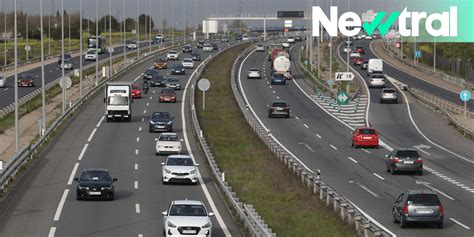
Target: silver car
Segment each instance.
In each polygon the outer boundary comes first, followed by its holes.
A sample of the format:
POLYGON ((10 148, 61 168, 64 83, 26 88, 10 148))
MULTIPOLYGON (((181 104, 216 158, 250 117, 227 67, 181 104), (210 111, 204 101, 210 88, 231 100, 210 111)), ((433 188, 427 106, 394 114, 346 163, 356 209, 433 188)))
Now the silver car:
POLYGON ((161 133, 156 143, 156 155, 169 154, 181 154, 182 150, 181 140, 179 138, 177 134, 178 133, 161 133))
POLYGON ((398 103, 398 99, 397 92, 395 88, 383 88, 380 94, 380 102, 381 104, 386 102, 397 103, 398 103))
POLYGON ((250 68, 252 69, 249 69, 247 76, 248 79, 256 78, 259 79, 261 78, 261 73, 259 69, 255 68, 250 68))
POLYGON ((162 213, 164 217, 163 226, 164 236, 185 236, 208 237, 212 236, 212 222, 210 217, 214 217, 214 213, 208 212, 203 202, 191 200, 174 200, 168 209, 162 213))
POLYGON ((181 85, 179 79, 175 78, 167 78, 165 81, 165 87, 168 88, 172 88, 176 90, 180 90, 181 89, 181 85))
POLYGON ((259 52, 264 52, 265 51, 265 47, 262 45, 257 45, 256 47, 256 51, 259 52))
POLYGON ((190 182, 196 185, 198 181, 197 174, 197 168, 198 164, 195 164, 193 160, 190 156, 186 155, 168 155, 166 162, 161 164, 162 166, 162 180, 163 184, 171 182, 190 182))
POLYGON ((385 76, 383 74, 375 73, 371 73, 369 76, 369 86, 370 88, 377 87, 385 87, 385 76))
POLYGON ((0 88, 6 87, 6 77, 4 75, 0 75, 0 88))
POLYGON ((421 189, 419 190, 406 190, 401 194, 398 197, 394 203, 392 209, 392 215, 395 223, 399 223, 401 228, 406 228, 408 224, 413 222, 435 224, 437 228, 443 229, 444 209, 437 194, 432 189, 421 189))

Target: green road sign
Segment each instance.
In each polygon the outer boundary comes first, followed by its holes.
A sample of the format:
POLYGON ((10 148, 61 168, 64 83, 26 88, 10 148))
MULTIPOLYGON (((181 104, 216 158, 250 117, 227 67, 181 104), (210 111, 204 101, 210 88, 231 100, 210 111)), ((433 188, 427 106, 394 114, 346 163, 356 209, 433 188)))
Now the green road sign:
POLYGON ((337 101, 338 105, 345 105, 349 104, 349 97, 347 93, 345 92, 339 92, 337 95, 337 101))

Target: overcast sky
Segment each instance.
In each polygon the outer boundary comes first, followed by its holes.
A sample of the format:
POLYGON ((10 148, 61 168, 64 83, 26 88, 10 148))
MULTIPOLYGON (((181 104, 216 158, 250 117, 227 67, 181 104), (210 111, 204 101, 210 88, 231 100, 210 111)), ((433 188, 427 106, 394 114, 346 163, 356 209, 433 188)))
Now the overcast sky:
MULTIPOLYGON (((172 5, 173 3, 174 20, 176 27, 182 27, 184 20, 184 15, 186 15, 186 23, 190 26, 195 24, 194 17, 194 13, 196 13, 196 21, 201 22, 206 13, 233 14, 239 13, 239 8, 244 13, 276 13, 277 10, 307 10, 309 1, 314 5, 321 5, 326 10, 331 0, 129 0, 125 0, 126 17, 136 17, 137 13, 137 1, 139 2, 139 12, 152 15, 156 23, 160 22, 161 5, 163 9, 163 16, 170 24, 172 17, 172 5)), ((402 3, 411 0, 333 0, 332 5, 339 5, 339 12, 347 11, 349 1, 351 5, 351 11, 358 12, 364 12, 368 9, 395 9, 388 6, 401 7, 402 3)), ((40 0, 17 0, 17 7, 32 14, 39 14, 40 0)), ((89 18, 95 18, 97 0, 83 0, 84 17, 89 18)), ((61 0, 43 0, 43 8, 44 14, 51 12, 53 8, 57 10, 61 9, 61 0)), ((124 0, 111 0, 112 6, 112 14, 121 20, 123 15, 123 6, 124 0)), ((68 12, 75 11, 79 11, 79 4, 80 0, 64 0, 64 7, 68 12)), ((99 16, 108 14, 108 0, 99 0, 99 16)), ((10 12, 13 8, 13 0, 0 0, 0 7, 10 12)))

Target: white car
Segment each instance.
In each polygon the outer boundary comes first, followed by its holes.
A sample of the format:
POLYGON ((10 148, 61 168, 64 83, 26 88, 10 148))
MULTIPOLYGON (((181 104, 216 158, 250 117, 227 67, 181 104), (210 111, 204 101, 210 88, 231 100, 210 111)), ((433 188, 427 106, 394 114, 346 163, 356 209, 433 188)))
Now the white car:
POLYGON ((371 74, 369 77, 369 86, 370 88, 377 87, 381 87, 381 88, 385 87, 385 82, 384 78, 385 78, 383 74, 371 74))
POLYGON ((179 55, 177 51, 170 51, 168 52, 167 53, 167 60, 177 60, 179 59, 179 55))
POLYGON ((248 36, 242 36, 242 41, 246 41, 250 40, 250 37, 248 36))
POLYGON ((287 42, 290 43, 295 43, 295 38, 293 37, 288 37, 287 42))
POLYGON ((259 52, 264 52, 265 51, 265 47, 262 45, 257 45, 256 47, 256 51, 259 52))
POLYGON ((0 88, 6 87, 6 77, 4 75, 0 75, 0 88))
POLYGON ((162 179, 163 185, 170 182, 185 181, 190 182, 196 185, 198 181, 197 172, 197 168, 198 164, 195 164, 191 157, 188 155, 169 155, 166 160, 166 162, 161 164, 162 166, 162 179))
POLYGON ((167 154, 181 154, 182 150, 181 141, 178 136, 177 133, 161 133, 156 143, 156 155, 167 154))
POLYGON ((127 45, 127 49, 134 50, 132 49, 137 49, 138 47, 137 43, 135 42, 129 42, 127 45))
POLYGON ((210 217, 214 217, 214 213, 208 212, 203 202, 191 200, 174 200, 167 210, 162 212, 163 216, 164 216, 163 223, 164 236, 183 236, 210 237, 212 233, 212 222, 210 217))
POLYGON ((69 59, 65 59, 63 63, 60 64, 61 69, 62 68, 64 67, 65 70, 72 70, 73 68, 72 61, 69 59))
POLYGON ((282 44, 283 48, 289 48, 290 46, 291 45, 287 42, 283 42, 282 44))
POLYGON ((207 43, 206 42, 203 46, 203 51, 207 52, 211 52, 215 49, 214 48, 211 44, 207 43))
POLYGON ((85 55, 85 60, 88 61, 88 60, 95 61, 97 58, 97 54, 95 49, 89 49, 85 55))
POLYGON ((351 59, 356 58, 362 57, 361 56, 359 52, 351 52, 349 56, 351 59))
POLYGON ((183 59, 181 63, 184 67, 184 68, 188 68, 193 69, 194 67, 194 62, 192 58, 187 58, 183 59))
POLYGON ((260 79, 261 77, 261 73, 259 69, 255 68, 250 68, 248 72, 247 77, 248 79, 255 78, 260 79))
POLYGON ((352 49, 349 47, 344 47, 343 50, 344 53, 348 53, 352 52, 352 49))

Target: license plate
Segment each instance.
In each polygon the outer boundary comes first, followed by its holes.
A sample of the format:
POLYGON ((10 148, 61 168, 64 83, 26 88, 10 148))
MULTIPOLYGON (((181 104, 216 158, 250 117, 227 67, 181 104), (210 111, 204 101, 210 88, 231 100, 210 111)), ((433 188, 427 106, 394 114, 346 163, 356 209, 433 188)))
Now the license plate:
POLYGON ((182 233, 185 234, 196 234, 196 231, 194 230, 182 230, 182 233))
POLYGON ((414 164, 414 161, 405 161, 402 163, 407 164, 414 164))
POLYGON ((433 212, 433 210, 427 209, 418 209, 417 208, 416 213, 421 214, 432 214, 433 212))
POLYGON ((283 108, 276 108, 277 111, 283 111, 283 108))
POLYGON ((158 125, 157 128, 164 128, 166 126, 158 125))
POLYGON ((362 138, 366 140, 373 139, 371 137, 364 137, 362 138))
POLYGON ((96 192, 93 191, 89 192, 89 195, 101 195, 101 192, 96 192))

